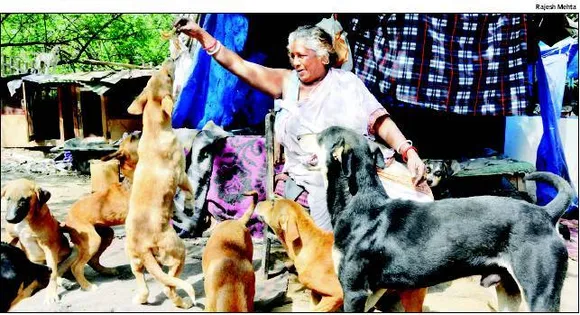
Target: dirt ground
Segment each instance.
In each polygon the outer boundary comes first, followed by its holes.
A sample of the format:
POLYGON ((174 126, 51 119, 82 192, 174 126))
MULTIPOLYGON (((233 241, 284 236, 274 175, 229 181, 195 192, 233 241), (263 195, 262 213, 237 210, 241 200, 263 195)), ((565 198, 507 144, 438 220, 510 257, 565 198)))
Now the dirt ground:
MULTIPOLYGON (((52 305, 44 305, 43 301, 45 294, 44 290, 18 304, 12 311, 41 312, 68 311, 75 312, 152 312, 185 311, 174 307, 162 292, 161 286, 151 277, 147 276, 150 292, 149 303, 145 305, 135 305, 130 302, 135 293, 136 285, 124 252, 124 227, 115 227, 116 236, 112 244, 103 254, 101 263, 106 266, 117 267, 120 272, 119 277, 107 277, 99 275, 87 266, 85 270, 88 280, 98 285, 96 290, 88 292, 82 291, 77 284, 68 289, 59 287, 60 302, 52 305)), ((46 156, 41 152, 16 149, 2 149, 1 165, 2 169, 0 184, 3 185, 10 180, 23 177, 33 178, 42 187, 51 192, 52 196, 48 204, 54 216, 60 220, 64 219, 70 205, 84 195, 90 193, 90 177, 80 176, 73 172, 58 169, 50 160, 53 156, 46 156), (30 167, 39 164, 41 167, 30 167)), ((479 284, 479 277, 469 277, 429 288, 423 311, 438 312, 482 312, 495 311, 497 303, 494 288, 482 288, 479 284)), ((264 303, 257 305, 258 311, 287 312, 307 312, 309 308, 309 291, 300 284, 294 274, 286 272, 276 280, 267 282, 257 281, 258 292, 256 298, 264 303), (288 278, 288 289, 285 297, 273 299, 267 289, 272 286, 283 287, 286 282, 288 278)), ((201 254, 207 238, 184 239, 187 247, 187 260, 181 278, 194 285, 198 303, 189 311, 202 311, 205 302, 201 266, 201 254)), ((578 312, 578 262, 570 259, 561 300, 561 312, 578 312)), ((254 264, 256 269, 260 264, 262 245, 261 241, 255 240, 254 264)), ((2 200, 2 239, 5 240, 4 229, 5 206, 2 200)), ((391 311, 401 311, 401 306, 394 297, 391 311)), ((274 265, 275 270, 283 267, 282 259, 278 259, 274 265)), ((273 257, 283 257, 283 249, 275 246, 277 254, 273 257)), ((179 291, 180 295, 185 296, 184 291, 179 291)))

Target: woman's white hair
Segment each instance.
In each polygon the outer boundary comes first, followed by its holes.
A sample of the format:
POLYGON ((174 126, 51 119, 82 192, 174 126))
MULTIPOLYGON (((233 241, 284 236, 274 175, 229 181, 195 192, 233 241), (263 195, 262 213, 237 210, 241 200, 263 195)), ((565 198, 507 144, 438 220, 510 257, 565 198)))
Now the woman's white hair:
POLYGON ((332 39, 328 33, 321 28, 316 26, 307 25, 298 27, 296 30, 289 34, 287 50, 290 50, 290 45, 297 40, 302 40, 306 48, 314 50, 318 57, 327 57, 329 61, 329 66, 332 66, 336 61, 336 53, 332 43, 332 39))

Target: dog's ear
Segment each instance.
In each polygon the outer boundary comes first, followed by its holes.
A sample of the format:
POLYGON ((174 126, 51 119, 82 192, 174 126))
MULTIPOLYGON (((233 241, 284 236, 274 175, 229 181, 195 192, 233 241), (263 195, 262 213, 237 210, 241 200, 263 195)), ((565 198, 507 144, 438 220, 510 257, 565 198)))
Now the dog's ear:
POLYGON ((293 218, 291 218, 286 214, 281 217, 280 222, 281 226, 284 231, 286 241, 294 242, 296 240, 300 237, 298 229, 296 222, 293 218))
POLYGON ((351 172, 352 153, 350 149, 345 145, 345 140, 341 137, 333 146, 331 150, 332 159, 341 163, 341 168, 345 176, 349 177, 351 172))
POLYGON ((455 160, 447 160, 446 159, 445 164, 447 168, 447 172, 448 176, 452 176, 456 174, 461 170, 461 166, 459 162, 455 160))
POLYGON ((5 196, 7 189, 6 185, 2 187, 1 192, 1 197, 5 197, 5 196))
POLYGON ((381 149, 381 145, 373 141, 369 140, 368 142, 376 167, 383 169, 385 168, 385 163, 384 156, 381 149))
POLYGON ((148 87, 146 87, 146 88, 131 104, 127 109, 127 112, 134 115, 139 115, 143 113, 147 100, 147 91, 148 87))
POLYGON ((170 116, 171 118, 172 114, 174 103, 171 97, 172 96, 166 95, 162 100, 161 104, 162 106, 163 111, 169 116, 170 116))
POLYGON ((116 159, 121 160, 124 156, 122 152, 121 151, 118 151, 114 152, 105 156, 101 157, 100 161, 108 161, 112 159, 116 159))
POLYGON ((43 188, 37 187, 37 196, 39 201, 39 205, 43 205, 44 204, 50 199, 51 195, 51 193, 43 188))

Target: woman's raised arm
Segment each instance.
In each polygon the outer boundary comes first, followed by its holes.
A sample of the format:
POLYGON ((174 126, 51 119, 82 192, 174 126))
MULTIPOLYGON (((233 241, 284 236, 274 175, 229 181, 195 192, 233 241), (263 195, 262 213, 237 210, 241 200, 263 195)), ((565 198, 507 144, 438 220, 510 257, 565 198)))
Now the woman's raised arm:
POLYGON ((281 69, 269 68, 243 59, 239 55, 225 47, 210 34, 189 18, 182 18, 177 20, 174 24, 175 30, 198 40, 204 50, 210 54, 222 66, 255 88, 275 98, 281 97, 283 89, 284 83, 290 72, 288 69, 281 69))

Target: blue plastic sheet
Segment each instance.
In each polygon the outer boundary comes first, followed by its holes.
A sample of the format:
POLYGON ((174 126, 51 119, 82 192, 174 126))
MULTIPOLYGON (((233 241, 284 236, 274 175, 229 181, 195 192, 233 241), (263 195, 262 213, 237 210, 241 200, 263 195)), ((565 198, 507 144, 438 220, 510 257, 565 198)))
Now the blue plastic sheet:
MULTIPOLYGON (((172 119, 172 127, 177 128, 186 128, 201 129, 208 121, 212 120, 218 125, 225 129, 253 126, 262 122, 269 108, 273 108, 273 98, 254 89, 220 65, 209 55, 202 51, 198 55, 191 75, 184 85, 181 93, 176 102, 172 119)), ((229 49, 243 56, 246 60, 260 64, 265 60, 266 56, 246 45, 249 27, 249 20, 244 14, 205 14, 200 22, 201 26, 229 49)))
MULTIPOLYGON (((570 182, 570 177, 559 133, 558 122, 561 115, 564 87, 567 78, 568 70, 568 66, 573 63, 573 57, 570 53, 575 54, 577 59, 578 44, 567 40, 564 40, 551 47, 540 44, 541 56, 537 65, 537 74, 540 104, 543 127, 544 132, 538 147, 536 165, 537 170, 542 171, 548 171, 561 176, 570 182)), ((556 196, 557 192, 552 186, 539 182, 537 184, 537 196, 539 205, 544 205, 548 203, 556 196)), ((572 207, 578 207, 578 198, 576 197, 572 207)))

